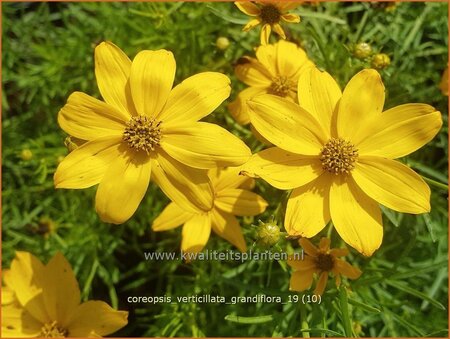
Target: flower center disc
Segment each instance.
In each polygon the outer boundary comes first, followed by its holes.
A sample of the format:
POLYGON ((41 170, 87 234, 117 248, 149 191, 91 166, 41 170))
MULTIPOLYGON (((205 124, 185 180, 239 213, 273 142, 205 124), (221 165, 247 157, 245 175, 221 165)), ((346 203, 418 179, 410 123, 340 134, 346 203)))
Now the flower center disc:
POLYGON ((43 326, 41 330, 41 336, 45 338, 63 338, 67 337, 68 333, 68 331, 67 330, 60 327, 58 325, 56 321, 51 322, 53 323, 48 323, 43 326))
POLYGON ((275 5, 267 4, 269 5, 264 5, 261 9, 261 11, 260 16, 263 22, 272 25, 279 22, 281 17, 281 14, 277 7, 273 6, 275 5))
POLYGON ((154 151, 156 146, 159 146, 161 137, 161 131, 160 127, 161 121, 157 121, 153 118, 151 118, 144 116, 134 116, 127 124, 123 136, 123 140, 127 142, 130 147, 138 151, 144 151, 148 154, 152 151, 154 151))
POLYGON ((287 77, 283 76, 279 76, 279 77, 274 78, 269 91, 270 93, 281 97, 285 97, 288 95, 289 91, 293 86, 293 84, 287 77))
POLYGON ((330 271, 333 269, 334 265, 334 261, 333 257, 329 254, 320 253, 316 258, 316 267, 323 271, 330 271))
POLYGON ((338 138, 331 138, 325 145, 322 149, 320 154, 320 158, 322 165, 323 169, 329 172, 337 175, 347 173, 354 169, 354 164, 358 156, 358 151, 353 144, 342 139, 338 138))

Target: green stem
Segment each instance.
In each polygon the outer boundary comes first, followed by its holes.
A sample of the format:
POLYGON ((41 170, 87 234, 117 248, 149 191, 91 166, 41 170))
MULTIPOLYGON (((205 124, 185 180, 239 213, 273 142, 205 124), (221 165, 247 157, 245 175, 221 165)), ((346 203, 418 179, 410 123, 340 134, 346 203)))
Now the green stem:
POLYGON ((342 317, 345 334, 347 338, 353 337, 352 335, 352 331, 351 320, 348 307, 348 301, 347 292, 345 286, 341 285, 339 289, 340 293, 340 302, 342 317))
POLYGON ((300 310, 300 317, 302 334, 303 338, 310 338, 309 326, 306 317, 306 308, 305 310, 306 305, 305 305, 300 301, 299 300, 300 310))
POLYGON ((435 187, 448 191, 448 185, 446 184, 441 183, 429 178, 422 175, 422 177, 426 182, 435 187))

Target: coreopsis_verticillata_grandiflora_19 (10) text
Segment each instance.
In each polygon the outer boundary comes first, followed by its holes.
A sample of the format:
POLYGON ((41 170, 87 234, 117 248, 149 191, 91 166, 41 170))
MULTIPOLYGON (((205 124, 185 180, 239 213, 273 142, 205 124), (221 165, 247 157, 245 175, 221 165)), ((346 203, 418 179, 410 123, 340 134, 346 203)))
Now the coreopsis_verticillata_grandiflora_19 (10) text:
POLYGON ((328 279, 330 273, 333 273, 337 288, 341 283, 341 274, 351 279, 358 279, 362 273, 359 269, 351 265, 338 257, 347 256, 349 252, 347 248, 334 248, 330 249, 330 239, 323 237, 320 241, 318 248, 311 243, 307 238, 300 238, 299 243, 307 254, 301 259, 295 258, 295 256, 290 256, 287 262, 294 270, 290 280, 290 291, 303 291, 310 288, 315 274, 319 277, 314 291, 314 295, 322 295, 326 287, 328 279))
POLYGON ((281 40, 276 43, 260 46, 256 50, 256 58, 253 58, 245 56, 239 59, 235 68, 235 73, 239 80, 245 83, 249 87, 241 91, 233 102, 228 105, 230 111, 235 120, 241 124, 246 124, 250 123, 247 101, 253 97, 264 93, 276 95, 287 98, 295 102, 297 101, 297 87, 299 76, 309 67, 314 66, 303 49, 291 42, 281 40))
POLYGON ((429 142, 438 132, 442 125, 441 113, 431 106, 417 103, 399 105, 383 112, 385 97, 384 85, 378 72, 372 69, 366 69, 353 76, 342 93, 337 83, 328 73, 320 71, 314 67, 300 76, 298 87, 299 105, 283 98, 267 94, 256 97, 249 101, 251 123, 261 135, 276 146, 255 154, 242 168, 247 175, 260 177, 278 189, 293 189, 288 201, 285 219, 285 228, 290 235, 310 238, 322 230, 330 220, 343 240, 364 255, 369 256, 381 245, 383 234, 380 204, 397 211, 412 214, 426 213, 430 211, 430 189, 421 177, 408 167, 395 159, 408 155, 429 142))
POLYGON ((243 31, 248 31, 261 24, 262 26, 260 36, 260 41, 261 45, 269 44, 270 35, 272 30, 278 34, 282 39, 286 39, 285 33, 280 23, 284 21, 288 23, 300 23, 300 16, 296 14, 288 13, 288 11, 296 8, 301 5, 301 2, 279 1, 260 1, 256 2, 244 1, 234 2, 238 9, 249 16, 254 17, 244 26, 243 31))
POLYGON ((239 168, 218 169, 213 169, 209 170, 209 174, 212 184, 214 192, 214 198, 212 202, 212 208, 207 212, 200 210, 195 213, 183 210, 181 207, 174 203, 170 203, 154 221, 151 228, 155 231, 164 231, 183 225, 182 236, 181 251, 188 253, 197 253, 201 251, 207 243, 212 229, 217 234, 237 247, 240 251, 245 252, 247 248, 241 229, 239 222, 235 216, 253 216, 264 212, 268 204, 262 197, 248 189, 252 184, 254 179, 239 175, 239 168))
POLYGON ((230 95, 230 79, 223 74, 212 72, 199 73, 188 78, 173 88, 176 64, 173 54, 166 50, 145 50, 138 53, 132 62, 119 48, 110 42, 103 42, 95 48, 95 73, 99 89, 104 102, 80 92, 73 93, 59 113, 58 122, 62 129, 72 136, 87 141, 68 155, 58 166, 54 178, 56 188, 80 189, 99 184, 96 195, 96 210, 103 221, 118 224, 125 222, 132 216, 146 193, 150 180, 154 181, 169 198, 188 210, 210 210, 212 189, 205 169, 221 166, 236 166, 245 162, 251 155, 250 149, 239 139, 218 125, 198 121, 216 109, 230 95))
POLYGON ((30 253, 17 251, 9 269, 3 271, 2 304, 2 337, 49 337, 97 337, 112 334, 127 324, 128 312, 115 310, 103 301, 88 301, 81 303, 79 286, 71 267, 69 263, 60 252, 56 253, 46 266, 37 258, 30 253))

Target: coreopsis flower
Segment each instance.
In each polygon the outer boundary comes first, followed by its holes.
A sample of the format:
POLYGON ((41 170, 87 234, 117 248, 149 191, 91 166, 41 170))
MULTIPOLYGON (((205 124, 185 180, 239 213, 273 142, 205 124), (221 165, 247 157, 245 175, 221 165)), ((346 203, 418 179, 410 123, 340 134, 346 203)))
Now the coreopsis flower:
POLYGON ((246 161, 252 153, 241 140, 217 125, 198 121, 212 112, 230 95, 230 79, 223 74, 211 72, 200 73, 188 78, 172 89, 176 65, 173 54, 165 50, 138 52, 132 63, 118 47, 109 42, 104 42, 95 48, 95 72, 100 92, 105 102, 79 92, 73 93, 59 113, 58 121, 62 129, 73 137, 87 141, 69 154, 58 166, 54 178, 56 188, 80 189, 99 184, 96 196, 96 209, 102 220, 117 224, 125 222, 133 215, 144 196, 151 178, 168 197, 186 209, 194 211, 199 209, 210 210, 212 191, 205 169, 220 166, 239 165, 246 161))
POLYGON ((230 168, 221 170, 215 169, 210 170, 209 174, 213 187, 214 192, 212 202, 212 208, 208 211, 198 210, 196 214, 185 210, 175 203, 170 203, 154 221, 152 227, 153 231, 164 231, 183 225, 182 236, 181 251, 189 253, 198 253, 204 248, 210 236, 211 229, 217 234, 234 245, 242 252, 246 251, 246 244, 238 221, 235 216, 253 216, 264 212, 267 206, 267 202, 263 198, 247 189, 253 179, 243 176, 238 175, 239 171, 237 168, 230 168))
POLYGON ((33 255, 27 252, 16 252, 16 256, 11 263, 11 268, 3 272, 3 280, 5 285, 2 289, 2 337, 48 337, 95 337, 104 336, 115 332, 126 325, 128 312, 115 310, 103 301, 88 301, 80 304, 80 292, 78 284, 70 265, 61 253, 57 253, 46 266, 33 255))
POLYGON ((441 81, 439 87, 443 95, 444 95, 448 96, 448 78, 449 76, 448 71, 448 66, 443 73, 441 81))
POLYGON ((383 233, 380 204, 397 211, 414 214, 430 212, 430 189, 421 177, 408 167, 395 159, 412 153, 430 141, 438 132, 442 125, 441 113, 431 106, 417 103, 400 105, 382 112, 386 93, 378 71, 370 69, 362 70, 351 79, 342 93, 337 83, 328 73, 312 68, 301 76, 298 84, 303 90, 298 92, 300 105, 279 97, 266 94, 254 98, 249 102, 251 123, 262 135, 276 146, 257 153, 242 167, 243 173, 255 177, 260 177, 276 188, 293 190, 288 201, 284 227, 290 235, 311 238, 323 229, 330 220, 344 241, 366 256, 370 256, 381 245, 383 233))
POLYGON ((262 45, 268 44, 270 35, 272 30, 278 34, 282 39, 286 39, 285 33, 280 23, 282 21, 290 23, 300 23, 300 18, 298 15, 287 12, 301 5, 301 2, 279 1, 259 1, 254 3, 249 1, 239 1, 234 4, 245 14, 254 17, 244 26, 243 31, 248 31, 261 24, 262 25, 260 37, 261 46, 262 45))
POLYGON ((302 238, 298 241, 306 254, 300 259, 291 256, 288 260, 287 264, 293 268, 294 270, 290 280, 290 290, 295 291, 303 291, 309 289, 312 284, 314 275, 318 275, 318 280, 314 292, 317 295, 322 295, 326 287, 330 272, 334 274, 336 286, 339 287, 341 282, 341 274, 351 279, 358 279, 362 273, 359 269, 351 265, 345 261, 338 258, 348 254, 348 250, 344 248, 336 248, 330 249, 330 238, 321 238, 318 248, 312 244, 307 238, 302 238))
POLYGON ((304 50, 293 43, 282 40, 274 44, 261 46, 256 49, 256 58, 246 57, 241 58, 235 68, 235 73, 238 79, 245 83, 249 87, 240 92, 235 101, 229 104, 228 108, 233 116, 239 123, 244 125, 250 123, 247 101, 255 96, 266 93, 273 94, 282 97, 288 98, 293 101, 297 101, 297 87, 299 76, 309 67, 314 65, 308 58, 304 50))

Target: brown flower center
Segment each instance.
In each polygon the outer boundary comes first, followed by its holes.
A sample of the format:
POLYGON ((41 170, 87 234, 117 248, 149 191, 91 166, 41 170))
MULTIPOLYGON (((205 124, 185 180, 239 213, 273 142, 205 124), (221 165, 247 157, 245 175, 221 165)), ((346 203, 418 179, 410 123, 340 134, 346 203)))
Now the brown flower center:
POLYGON ((263 5, 261 9, 260 17, 263 22, 271 25, 275 24, 279 22, 281 18, 281 13, 277 7, 271 4, 263 5))
POLYGON ((127 124, 123 136, 123 140, 127 142, 129 146, 137 151, 144 151, 148 154, 155 150, 156 146, 159 146, 161 137, 161 131, 160 127, 161 121, 157 121, 153 118, 151 118, 144 116, 134 116, 127 124))
POLYGON ((333 269, 334 265, 334 259, 332 255, 323 253, 319 253, 316 258, 316 267, 322 271, 330 271, 333 269))
POLYGON ((55 321, 46 324, 42 327, 40 336, 44 338, 64 338, 68 336, 68 330, 65 329, 58 326, 58 323, 55 321))
POLYGON ((353 144, 349 142, 339 138, 331 138, 324 146, 321 151, 320 155, 320 159, 322 164, 323 169, 329 172, 337 175, 347 173, 354 169, 354 164, 357 159, 358 155, 358 151, 353 144))
POLYGON ((282 97, 286 97, 288 94, 291 88, 292 88, 296 85, 287 77, 283 76, 279 76, 274 78, 269 90, 269 93, 272 94, 282 97))

